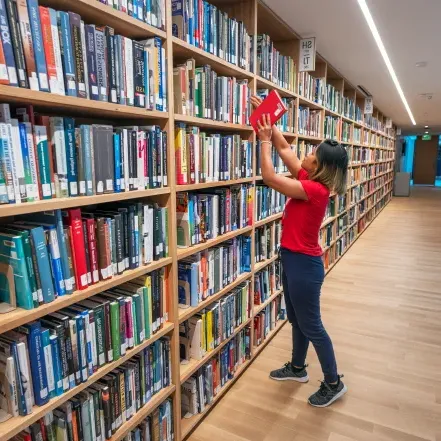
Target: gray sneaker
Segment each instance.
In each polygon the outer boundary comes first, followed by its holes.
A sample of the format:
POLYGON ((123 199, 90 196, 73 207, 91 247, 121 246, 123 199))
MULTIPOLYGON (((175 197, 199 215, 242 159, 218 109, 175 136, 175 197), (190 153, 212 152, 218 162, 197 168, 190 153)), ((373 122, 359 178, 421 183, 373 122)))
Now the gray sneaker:
POLYGON ((281 381, 288 381, 286 380, 296 381, 301 383, 305 383, 309 381, 309 378, 306 370, 307 364, 301 369, 297 369, 292 366, 291 362, 287 362, 282 368, 275 370, 270 373, 270 378, 274 380, 281 381))
POLYGON ((334 387, 323 381, 318 391, 309 397, 308 401, 312 406, 317 407, 326 407, 330 405, 335 401, 342 397, 348 390, 346 385, 339 379, 343 376, 339 376, 338 384, 334 387))

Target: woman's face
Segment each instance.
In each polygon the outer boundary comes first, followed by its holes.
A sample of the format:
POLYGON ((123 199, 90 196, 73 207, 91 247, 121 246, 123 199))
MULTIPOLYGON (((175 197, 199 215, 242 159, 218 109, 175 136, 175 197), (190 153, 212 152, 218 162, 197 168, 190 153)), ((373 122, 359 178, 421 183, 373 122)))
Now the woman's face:
POLYGON ((318 164, 316 154, 316 149, 314 149, 314 151, 305 157, 303 161, 302 162, 302 168, 306 170, 309 173, 314 172, 317 168, 318 164))

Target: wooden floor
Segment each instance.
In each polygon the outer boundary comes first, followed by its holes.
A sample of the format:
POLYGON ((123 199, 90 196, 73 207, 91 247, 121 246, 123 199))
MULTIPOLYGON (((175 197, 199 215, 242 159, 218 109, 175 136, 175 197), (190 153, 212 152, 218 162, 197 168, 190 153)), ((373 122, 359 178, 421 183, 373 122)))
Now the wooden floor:
POLYGON ((276 382, 268 379, 268 372, 290 359, 291 337, 289 325, 285 326, 251 366, 188 439, 192 441, 418 441, 426 440, 441 441, 441 189, 418 188, 414 190, 411 198, 395 198, 377 218, 326 278, 322 295, 322 310, 323 320, 334 343, 340 373, 344 373, 349 392, 344 398, 327 409, 314 409, 305 401, 318 387, 321 373, 317 358, 311 345, 308 356, 310 383, 302 385, 291 382, 276 382))

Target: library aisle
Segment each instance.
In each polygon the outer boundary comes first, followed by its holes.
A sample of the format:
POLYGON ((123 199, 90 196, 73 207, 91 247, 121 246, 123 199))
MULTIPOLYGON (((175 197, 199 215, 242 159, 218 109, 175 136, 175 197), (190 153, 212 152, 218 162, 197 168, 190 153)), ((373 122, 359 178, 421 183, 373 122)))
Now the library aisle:
POLYGON ((393 441, 441 441, 441 435, 441 286, 441 237, 439 223, 441 212, 441 189, 415 188, 410 198, 394 198, 391 202, 326 278, 322 295, 322 307, 323 319, 335 346, 340 373, 344 373, 349 392, 344 398, 326 409, 317 409, 307 405, 307 397, 317 389, 321 373, 315 353, 311 346, 308 356, 310 383, 302 385, 292 382, 274 382, 268 378, 268 372, 290 359, 291 339, 289 326, 285 326, 189 438, 190 441, 393 441))

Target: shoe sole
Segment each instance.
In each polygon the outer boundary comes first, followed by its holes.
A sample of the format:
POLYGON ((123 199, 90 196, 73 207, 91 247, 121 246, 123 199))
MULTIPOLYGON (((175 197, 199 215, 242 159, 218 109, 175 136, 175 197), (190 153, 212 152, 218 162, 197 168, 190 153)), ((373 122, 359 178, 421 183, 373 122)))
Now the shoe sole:
POLYGON ((309 381, 309 377, 308 375, 304 377, 296 377, 278 378, 274 377, 270 375, 269 377, 274 380, 277 381, 295 381, 301 383, 305 383, 309 381))
POLYGON ((347 386, 345 384, 343 388, 337 395, 336 395, 327 403, 322 405, 314 404, 308 399, 308 403, 313 406, 315 407, 322 408, 330 406, 331 404, 343 396, 348 390, 347 386))

